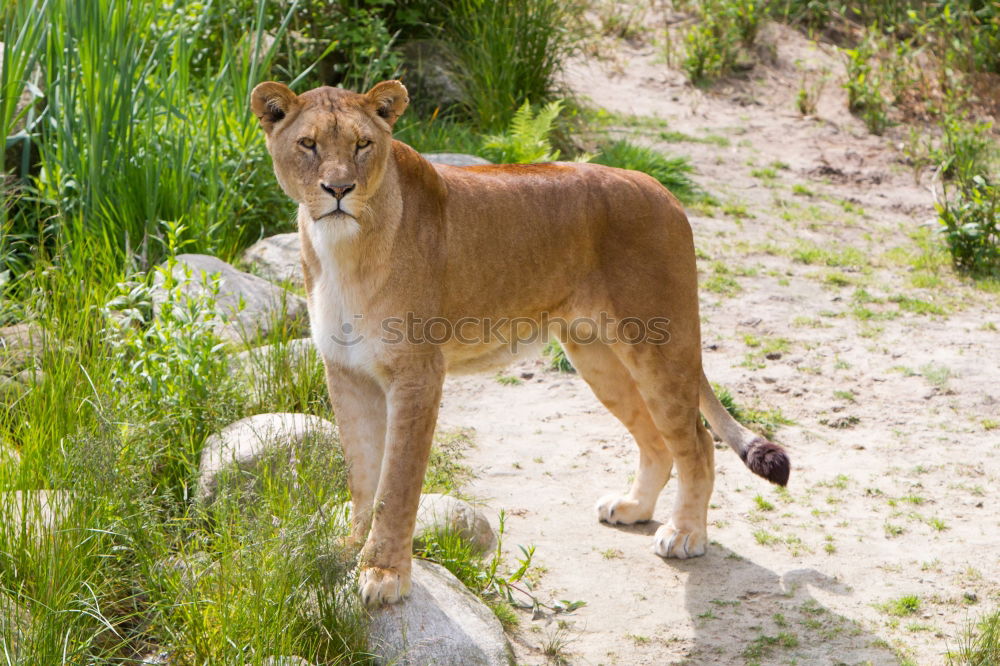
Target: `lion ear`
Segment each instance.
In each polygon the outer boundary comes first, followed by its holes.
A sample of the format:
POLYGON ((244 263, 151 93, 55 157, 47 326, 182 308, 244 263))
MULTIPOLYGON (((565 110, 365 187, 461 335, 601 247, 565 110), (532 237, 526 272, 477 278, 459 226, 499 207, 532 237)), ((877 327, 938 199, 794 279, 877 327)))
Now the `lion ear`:
POLYGON ((365 95, 369 102, 374 108, 376 114, 383 118, 391 127, 407 108, 409 102, 408 93, 404 85, 399 80, 391 80, 378 83, 365 95))
POLYGON ((283 120, 297 103, 298 98, 285 84, 269 81, 261 83, 255 87, 251 94, 251 109, 260 121, 261 126, 266 133, 270 134, 276 124, 283 120))

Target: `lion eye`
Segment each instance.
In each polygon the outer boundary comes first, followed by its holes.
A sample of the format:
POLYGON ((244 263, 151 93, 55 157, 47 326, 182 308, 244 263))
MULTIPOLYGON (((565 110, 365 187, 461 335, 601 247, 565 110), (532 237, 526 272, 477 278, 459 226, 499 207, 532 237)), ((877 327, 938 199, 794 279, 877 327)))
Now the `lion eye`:
POLYGON ((316 148, 316 142, 312 139, 307 137, 303 137, 298 140, 298 144, 303 147, 307 149, 312 150, 316 148))
POLYGON ((360 150, 367 147, 372 144, 370 140, 362 139, 357 142, 357 149, 360 150))

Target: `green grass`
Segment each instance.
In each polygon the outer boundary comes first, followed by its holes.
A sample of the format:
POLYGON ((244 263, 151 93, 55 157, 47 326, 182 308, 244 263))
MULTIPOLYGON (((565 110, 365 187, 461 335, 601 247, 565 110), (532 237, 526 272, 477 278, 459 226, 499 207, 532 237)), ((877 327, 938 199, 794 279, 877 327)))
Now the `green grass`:
POLYGON ((984 615, 974 622, 970 622, 966 628, 956 650, 948 652, 947 657, 949 666, 987 666, 1000 663, 1000 609, 984 615))
POLYGON ((689 176, 694 170, 686 157, 668 157, 653 149, 638 145, 625 140, 618 140, 602 146, 592 162, 609 166, 640 171, 648 174, 665 186, 680 200, 685 203, 691 203, 708 198, 706 194, 689 176))
POLYGON ((765 409, 754 407, 746 407, 738 404, 730 391, 724 387, 714 384, 713 389, 720 402, 735 419, 751 429, 757 430, 767 438, 772 438, 777 428, 783 425, 791 425, 793 421, 784 416, 779 408, 765 409))
POLYGON ((919 597, 915 595, 907 595, 886 602, 878 606, 879 609, 892 616, 899 617, 903 617, 915 614, 921 609, 921 602, 919 597))

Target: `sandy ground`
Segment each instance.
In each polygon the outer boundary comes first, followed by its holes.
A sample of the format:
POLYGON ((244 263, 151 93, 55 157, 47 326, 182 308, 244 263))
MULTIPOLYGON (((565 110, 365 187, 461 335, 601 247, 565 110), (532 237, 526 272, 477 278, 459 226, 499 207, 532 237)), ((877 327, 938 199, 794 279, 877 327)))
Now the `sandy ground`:
POLYGON ((618 45, 613 62, 581 58, 568 70, 568 85, 599 108, 648 120, 613 124, 612 132, 666 152, 691 156, 701 183, 721 204, 691 210, 701 272, 704 360, 709 378, 729 389, 741 406, 779 409, 793 424, 779 427, 775 438, 790 450, 794 472, 786 494, 750 474, 727 448, 718 452, 707 556, 689 561, 663 560, 651 553, 652 533, 669 516, 675 481, 666 487, 652 522, 628 528, 598 524, 592 504, 605 493, 626 491, 637 453, 625 428, 599 404, 579 377, 547 371, 541 361, 525 361, 507 372, 523 382, 503 385, 491 375, 448 379, 441 414, 441 426, 474 428, 476 445, 466 455, 476 477, 464 490, 482 501, 493 519, 502 508, 508 515, 505 545, 513 562, 519 544, 536 546, 535 593, 541 601, 582 600, 587 605, 571 614, 523 615, 514 639, 520 663, 625 664, 848 664, 943 663, 968 620, 1000 604, 1000 361, 1000 297, 958 281, 945 266, 936 285, 914 287, 921 247, 911 235, 934 216, 928 181, 900 162, 901 129, 875 138, 849 113, 836 79, 843 69, 832 47, 815 46, 794 32, 771 26, 762 41, 776 45, 774 62, 756 67, 748 79, 698 91, 663 63, 655 47, 618 45), (803 71, 832 72, 815 117, 800 117, 793 102, 803 71), (910 594, 920 599, 916 611, 897 617, 883 605, 910 594), (724 140, 664 143, 660 128, 724 140), (906 304, 932 304, 929 314, 906 304), (752 173, 771 166, 776 176, 752 173))

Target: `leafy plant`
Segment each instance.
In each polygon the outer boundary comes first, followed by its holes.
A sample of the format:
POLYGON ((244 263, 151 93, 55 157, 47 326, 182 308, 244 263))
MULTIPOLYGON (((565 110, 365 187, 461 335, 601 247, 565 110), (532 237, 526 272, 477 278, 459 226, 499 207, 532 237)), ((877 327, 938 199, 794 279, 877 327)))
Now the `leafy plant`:
POLYGON ((844 86, 848 94, 848 107, 852 112, 860 115, 871 133, 879 135, 887 128, 889 121, 886 109, 887 104, 881 92, 882 80, 875 57, 880 45, 878 38, 870 34, 856 48, 844 50, 847 79, 844 86))
POLYGON ((490 136, 485 139, 482 149, 485 155, 494 162, 524 164, 556 161, 559 157, 559 151, 552 148, 549 137, 555 121, 562 109, 562 103, 557 100, 549 103, 534 113, 529 102, 525 101, 517 111, 511 120, 509 129, 505 133, 490 136))
POLYGON ((764 18, 764 5, 754 0, 709 0, 700 4, 700 22, 688 30, 684 37, 685 51, 682 66, 693 83, 701 83, 729 73, 737 64, 741 57, 749 58, 748 51, 754 44, 761 23, 764 18))
POLYGON ((559 372, 570 373, 575 373, 576 371, 558 340, 553 339, 548 342, 543 350, 543 355, 549 359, 549 367, 559 372))
POLYGON ((667 157, 658 151, 623 140, 618 140, 600 147, 598 154, 592 159, 594 163, 645 172, 660 182, 685 204, 707 199, 707 195, 689 176, 694 170, 686 157, 667 157))
POLYGON ((936 204, 939 221, 955 268, 974 277, 1000 276, 1000 187, 988 181, 983 176, 975 175, 966 183, 962 183, 949 195, 946 187, 942 200, 936 204))

